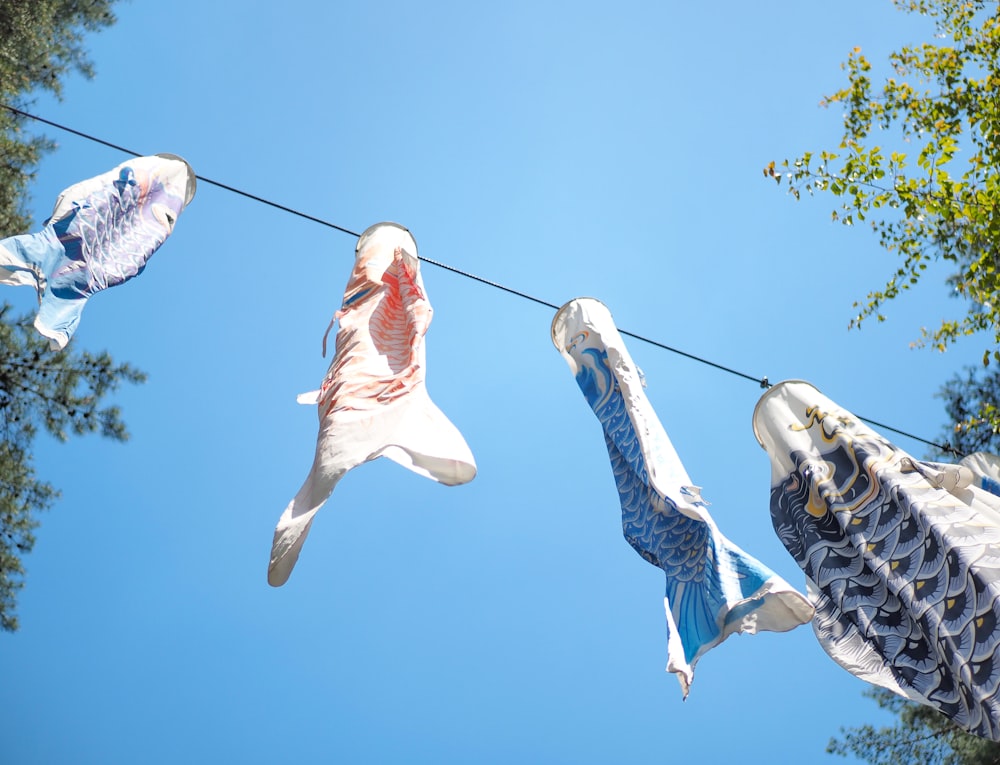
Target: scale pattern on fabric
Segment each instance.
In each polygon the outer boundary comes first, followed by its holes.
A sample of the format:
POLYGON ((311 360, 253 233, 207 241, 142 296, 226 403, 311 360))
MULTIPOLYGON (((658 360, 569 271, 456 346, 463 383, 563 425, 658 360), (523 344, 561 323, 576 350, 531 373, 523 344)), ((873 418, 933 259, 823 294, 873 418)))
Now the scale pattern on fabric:
POLYGON ((810 448, 799 448, 801 439, 789 444, 782 461, 791 471, 774 483, 771 494, 771 516, 777 535, 807 575, 816 614, 813 625, 820 642, 832 658, 857 676, 934 707, 971 733, 995 740, 1000 739, 998 690, 1000 670, 1000 518, 998 498, 962 481, 950 491, 936 485, 933 476, 958 467, 916 461, 843 411, 819 401, 804 408, 800 420, 782 423, 791 437, 807 435, 810 448))
POLYGON ((601 424, 620 499, 625 540, 647 561, 663 570, 666 578, 664 603, 668 638, 668 671, 676 673, 686 696, 693 678, 694 666, 701 656, 735 632, 786 631, 811 620, 813 610, 808 601, 773 572, 723 536, 708 513, 698 487, 693 486, 671 442, 642 390, 641 374, 635 366, 606 307, 594 299, 580 298, 563 305, 553 321, 552 340, 569 364, 579 386, 601 424))
MULTIPOLYGON (((724 624, 738 623, 744 615, 741 609, 730 610, 729 597, 747 598, 760 590, 773 573, 745 555, 733 554, 723 536, 714 535, 707 522, 682 514, 674 504, 651 488, 639 441, 617 384, 612 384, 606 353, 601 353, 598 369, 607 370, 603 399, 591 403, 602 426, 621 504, 623 533, 630 546, 648 562, 662 569, 666 576, 666 600, 670 603, 684 650, 684 657, 689 664, 720 638, 723 626, 715 622, 724 613, 724 624)), ((692 494, 692 498, 703 508, 706 504, 692 494)))
POLYGON ((183 198, 171 194, 157 178, 140 167, 138 176, 130 165, 120 170, 118 181, 112 182, 119 194, 94 195, 75 204, 71 213, 52 225, 64 248, 66 262, 56 269, 50 278, 51 292, 60 297, 89 296, 101 290, 120 284, 142 272, 150 256, 168 237, 184 203, 183 198), (157 208, 143 203, 150 195, 157 200, 157 208))
POLYGON ((334 319, 340 324, 335 339, 336 351, 319 390, 299 396, 300 403, 317 405, 319 425, 313 464, 301 488, 284 510, 275 529, 268 569, 268 583, 279 587, 289 579, 317 513, 347 471, 383 456, 418 474, 449 486, 470 482, 476 474, 475 459, 460 432, 430 398, 426 386, 426 356, 425 339, 433 314, 420 274, 415 242, 407 229, 391 222, 371 226, 358 238, 353 269, 334 319))
POLYGON ((351 347, 352 353, 337 353, 323 381, 320 394, 321 419, 337 411, 373 411, 410 393, 423 382, 423 361, 420 355, 423 339, 431 322, 432 308, 418 280, 417 262, 399 251, 393 253, 391 262, 381 276, 381 284, 375 286, 364 280, 336 315, 341 322, 341 331, 337 339, 339 347, 351 347), (378 296, 370 315, 362 312, 360 319, 348 318, 349 311, 378 296))
POLYGON ((74 334, 88 298, 101 291, 121 284, 143 272, 150 257, 169 237, 180 214, 194 196, 197 178, 189 165, 177 155, 165 154, 134 158, 101 175, 76 184, 62 192, 46 225, 37 233, 14 236, 0 241, 0 284, 34 286, 39 297, 39 310, 33 325, 57 348, 64 348, 74 334))

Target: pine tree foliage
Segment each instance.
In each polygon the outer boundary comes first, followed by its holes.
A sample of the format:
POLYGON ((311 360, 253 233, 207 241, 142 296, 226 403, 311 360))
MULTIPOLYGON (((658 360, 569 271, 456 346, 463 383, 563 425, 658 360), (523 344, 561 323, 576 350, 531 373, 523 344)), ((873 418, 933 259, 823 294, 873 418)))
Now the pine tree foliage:
MULTIPOLYGON (((944 400, 949 421, 953 423, 943 434, 943 442, 956 452, 963 454, 970 454, 977 451, 983 451, 1000 454, 1000 375, 1000 371, 994 365, 986 369, 969 368, 951 378, 941 389, 937 395, 944 400)), ((943 459, 947 456, 939 453, 938 457, 943 459)))
POLYGON ((139 383, 145 379, 143 374, 127 364, 116 365, 107 353, 93 354, 68 348, 58 351, 50 350, 48 341, 35 330, 29 316, 13 318, 8 304, 0 308, 0 628, 13 631, 18 626, 14 611, 17 591, 23 586, 23 568, 20 557, 31 550, 35 541, 33 530, 37 526, 36 513, 51 506, 57 495, 55 488, 37 477, 33 465, 33 444, 40 428, 63 442, 71 435, 94 433, 119 441, 128 439, 118 406, 101 406, 103 398, 124 382, 139 383))
MULTIPOLYGON (((33 94, 44 90, 61 97, 63 77, 72 70, 89 77, 94 73, 83 46, 86 34, 109 26, 116 21, 111 9, 115 0, 0 0, 0 102, 15 107, 27 106, 33 94)), ((34 176, 34 169, 43 154, 54 146, 50 140, 29 134, 23 118, 5 109, 0 109, 0 237, 26 231, 32 222, 26 212, 27 191, 34 176)))
POLYGON ((899 721, 893 726, 880 728, 868 725, 841 731, 843 738, 830 740, 827 752, 847 757, 855 757, 873 765, 900 765, 904 763, 918 763, 922 765, 1000 765, 1000 744, 968 734, 934 709, 908 701, 883 688, 873 687, 864 694, 875 700, 878 706, 896 715, 899 721))
MULTIPOLYGON (((52 506, 58 495, 56 488, 36 475, 34 463, 35 437, 41 430, 60 440, 93 432, 118 441, 128 437, 117 407, 102 405, 103 399, 121 384, 142 382, 143 374, 126 364, 116 364, 107 353, 94 354, 75 350, 73 344, 58 353, 31 327, 31 317, 15 317, 7 304, 0 305, 0 629, 12 631, 19 627, 15 612, 17 595, 24 583, 23 556, 32 549, 38 513, 52 506)), ((0 0, 0 103, 19 108, 29 105, 32 95, 45 91, 61 96, 63 78, 73 70, 87 76, 94 74, 84 47, 85 35, 113 24, 112 0, 0 0)), ((32 221, 27 211, 28 191, 40 158, 54 146, 47 138, 31 134, 24 118, 0 107, 0 238, 31 231, 32 221)))

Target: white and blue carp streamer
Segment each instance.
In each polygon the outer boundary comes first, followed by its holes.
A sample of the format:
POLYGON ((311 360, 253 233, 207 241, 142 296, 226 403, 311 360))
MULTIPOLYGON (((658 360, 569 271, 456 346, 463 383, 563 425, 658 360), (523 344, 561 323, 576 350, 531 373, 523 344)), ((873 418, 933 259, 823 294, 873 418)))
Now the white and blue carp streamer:
POLYGON ((771 388, 759 401, 753 417, 754 432, 772 461, 771 517, 776 533, 806 574, 808 594, 817 611, 812 625, 822 647, 835 661, 857 677, 938 710, 967 731, 997 742, 1000 734, 1000 498, 988 490, 995 483, 997 458, 976 453, 957 465, 915 460, 804 381, 786 381, 771 388))
POLYGON ((814 613, 806 598, 765 566, 724 537, 709 514, 699 488, 693 485, 671 442, 642 390, 643 383, 608 310, 599 300, 578 297, 561 307, 553 320, 551 333, 554 345, 564 357, 602 427, 620 499, 625 540, 648 562, 662 569, 666 576, 665 614, 667 627, 668 671, 676 674, 686 698, 692 682, 695 665, 700 657, 734 633, 790 630, 809 621, 814 613))
POLYGON ((9 237, 0 241, 0 284, 33 286, 38 293, 39 307, 34 324, 39 332, 49 339, 53 348, 64 348, 75 332, 86 301, 97 292, 122 283, 142 273, 150 257, 172 233, 176 220, 195 194, 197 177, 188 162, 173 154, 160 154, 130 159, 110 171, 67 188, 58 198, 53 213, 40 232, 9 237))
POLYGON ((422 476, 449 486, 467 483, 475 477, 477 469, 473 455, 458 429, 431 400, 426 388, 425 336, 433 313, 423 285, 415 243, 409 231, 396 223, 379 223, 364 231, 358 240, 355 264, 334 320, 339 321, 335 354, 319 390, 299 397, 300 404, 318 404, 319 428, 313 465, 303 485, 281 515, 274 533, 267 580, 273 586, 282 586, 291 574, 316 513, 327 501, 337 483, 350 469, 383 456, 422 476))

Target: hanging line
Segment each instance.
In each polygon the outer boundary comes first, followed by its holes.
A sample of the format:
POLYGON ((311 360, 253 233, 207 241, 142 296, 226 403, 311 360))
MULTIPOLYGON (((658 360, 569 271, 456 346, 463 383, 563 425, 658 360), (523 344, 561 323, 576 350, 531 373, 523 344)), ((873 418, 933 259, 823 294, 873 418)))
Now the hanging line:
MULTIPOLYGON (((325 220, 200 175, 196 175, 197 180, 352 236, 360 237, 359 233, 325 220)), ((771 384, 766 376, 759 378, 659 342, 639 334, 618 328, 621 334, 758 384, 763 389, 771 388, 771 384)), ((418 256, 419 260, 461 276, 557 311, 560 307, 550 302, 424 256, 418 256)), ((135 157, 143 156, 132 150, 0 102, 0 106, 14 113, 135 157)), ((887 430, 960 457, 965 456, 949 445, 940 444, 902 430, 859 416, 858 418, 874 426, 887 430)))
MULTIPOLYGON (((318 218, 241 190, 217 181, 196 174, 197 180, 218 187, 236 194, 342 232, 357 237, 361 235, 320 218, 318 218)), ((17 114, 56 128, 135 157, 143 156, 137 152, 58 123, 45 119, 5 104, 0 104, 4 108, 17 114)))

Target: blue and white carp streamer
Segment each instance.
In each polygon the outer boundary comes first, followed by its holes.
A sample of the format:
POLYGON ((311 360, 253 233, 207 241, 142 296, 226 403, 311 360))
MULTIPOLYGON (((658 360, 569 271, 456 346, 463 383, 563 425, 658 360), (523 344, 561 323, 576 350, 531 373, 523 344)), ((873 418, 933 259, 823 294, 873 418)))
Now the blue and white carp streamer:
POLYGON ((152 255, 170 235, 180 214, 195 196, 196 174, 186 161, 172 153, 132 158, 110 171, 67 188, 58 198, 53 213, 40 232, 9 237, 0 241, 0 284, 32 286, 38 292, 39 308, 34 324, 37 330, 49 340, 53 348, 64 348, 75 332, 86 301, 96 293, 140 275, 152 255))
POLYGON ((698 658, 736 632, 787 631, 811 620, 813 610, 806 599, 772 571, 724 537, 709 514, 699 488, 693 485, 673 446, 644 393, 641 374, 633 362, 607 308, 599 300, 578 297, 560 308, 552 323, 552 341, 568 363, 584 395, 602 426, 621 503, 623 530, 626 540, 644 559, 663 570, 666 576, 665 608, 668 637, 668 671, 676 673, 686 698, 698 658))

